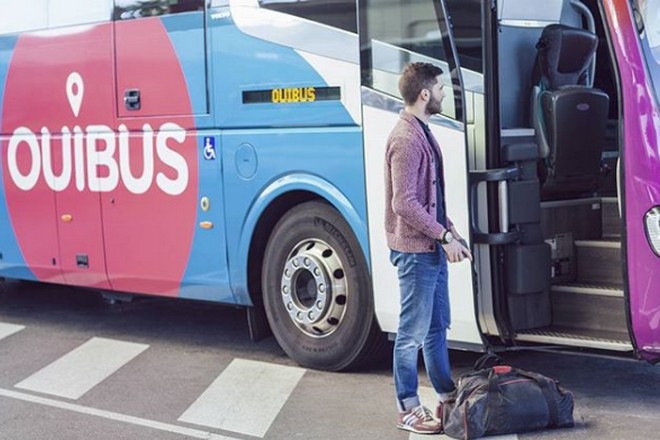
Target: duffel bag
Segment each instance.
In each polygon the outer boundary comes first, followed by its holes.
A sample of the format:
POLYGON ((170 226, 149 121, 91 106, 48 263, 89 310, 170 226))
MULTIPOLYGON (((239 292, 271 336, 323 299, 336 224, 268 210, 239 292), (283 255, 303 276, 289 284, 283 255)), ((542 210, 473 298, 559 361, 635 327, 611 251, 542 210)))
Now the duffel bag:
POLYGON ((453 438, 462 439, 473 439, 489 435, 511 434, 548 428, 573 427, 573 411, 574 401, 572 393, 561 388, 557 381, 540 374, 506 366, 496 366, 464 374, 457 382, 457 389, 444 404, 442 419, 445 434, 453 438))

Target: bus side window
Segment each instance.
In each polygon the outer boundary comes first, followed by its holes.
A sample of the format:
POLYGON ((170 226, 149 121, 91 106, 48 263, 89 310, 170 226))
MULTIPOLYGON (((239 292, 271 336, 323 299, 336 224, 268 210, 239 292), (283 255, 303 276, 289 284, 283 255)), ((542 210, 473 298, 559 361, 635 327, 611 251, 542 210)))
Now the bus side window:
POLYGON ((362 80, 364 85, 393 96, 400 97, 398 89, 398 80, 404 65, 411 62, 427 62, 435 64, 443 69, 443 81, 446 86, 444 90, 447 97, 443 103, 442 115, 461 121, 460 108, 456 104, 458 87, 452 87, 451 71, 454 67, 454 63, 449 61, 447 48, 449 35, 445 34, 446 22, 440 6, 434 0, 412 0, 408 2, 375 2, 367 1, 361 2, 361 22, 367 32, 361 31, 362 63, 362 80))
POLYGON ((48 24, 48 19, 47 15, 48 7, 48 0, 32 0, 28 1, 6 0, 0 0, 0 35, 5 34, 10 34, 33 30, 45 29, 48 24))
POLYGON ((115 0, 115 7, 113 13, 114 20, 122 20, 166 15, 185 12, 198 11, 203 11, 205 7, 205 0, 122 0, 124 1, 115 0))
POLYGON ((357 18, 356 5, 355 1, 347 0, 305 0, 292 2, 291 0, 259 0, 260 7, 285 13, 338 28, 355 33, 357 32, 357 18))

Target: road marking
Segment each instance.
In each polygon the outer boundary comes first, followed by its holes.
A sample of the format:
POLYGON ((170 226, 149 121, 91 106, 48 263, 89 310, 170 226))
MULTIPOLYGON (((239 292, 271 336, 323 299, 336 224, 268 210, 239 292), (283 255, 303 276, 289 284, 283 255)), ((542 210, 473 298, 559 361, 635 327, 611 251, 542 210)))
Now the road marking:
POLYGON ((184 422, 260 437, 265 435, 293 390, 307 370, 300 368, 239 359, 235 359, 182 415, 178 420, 184 422))
POLYGON ((5 338, 24 329, 25 327, 26 326, 4 323, 0 322, 0 340, 5 338))
MULTIPOLYGON (((422 404, 426 406, 435 414, 437 403, 437 396, 432 387, 419 387, 419 394, 422 404)), ((488 440, 518 440, 518 436, 515 434, 512 435, 494 436, 488 436, 488 440)), ((408 440, 429 440, 429 436, 415 433, 411 433, 408 440)), ((443 434, 438 436, 434 436, 433 438, 438 440, 449 439, 451 438, 443 434)))
POLYGON ((178 434, 192 438, 208 440, 241 440, 237 438, 225 436, 209 432, 141 418, 104 410, 87 407, 76 404, 54 400, 49 398, 40 397, 0 388, 0 396, 64 410, 86 415, 93 416, 124 423, 171 433, 178 434))
POLYGON ((73 399, 78 399, 88 391, 111 375, 150 346, 147 345, 95 337, 16 385, 17 388, 73 399))

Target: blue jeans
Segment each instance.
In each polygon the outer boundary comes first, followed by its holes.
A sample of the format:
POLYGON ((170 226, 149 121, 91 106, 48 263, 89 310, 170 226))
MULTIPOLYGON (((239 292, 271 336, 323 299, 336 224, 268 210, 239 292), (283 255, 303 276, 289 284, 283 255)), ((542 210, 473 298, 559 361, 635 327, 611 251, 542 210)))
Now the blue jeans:
POLYGON ((398 269, 401 299, 401 308, 399 325, 394 348, 393 373, 399 411, 406 411, 420 405, 418 393, 418 353, 421 346, 428 376, 440 400, 455 388, 449 363, 446 332, 450 324, 450 310, 448 290, 447 258, 440 245, 436 251, 428 253, 406 253, 391 251, 390 260, 398 269))

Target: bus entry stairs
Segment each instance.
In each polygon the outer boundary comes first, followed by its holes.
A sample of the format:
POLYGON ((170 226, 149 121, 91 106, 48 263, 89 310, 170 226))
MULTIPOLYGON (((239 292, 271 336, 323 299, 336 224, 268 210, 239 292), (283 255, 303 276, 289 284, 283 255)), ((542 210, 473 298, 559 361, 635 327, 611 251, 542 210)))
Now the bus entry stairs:
MULTIPOLYGON (((572 233, 578 237, 572 242, 573 266, 573 278, 567 282, 553 282, 551 289, 552 323, 550 326, 517 332, 516 341, 573 346, 629 352, 633 349, 628 335, 623 287, 621 248, 621 225, 616 198, 603 198, 596 201, 589 199, 579 206, 587 205, 592 221, 596 210, 600 223, 599 238, 583 238, 581 230, 589 229, 588 220, 581 219, 583 227, 574 227, 572 233)), ((546 218, 579 217, 580 209, 574 201, 563 205, 555 203, 546 208, 554 212, 546 218)), ((565 225, 572 222, 558 221, 565 225)))

